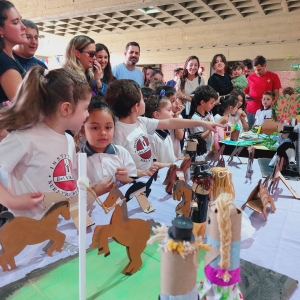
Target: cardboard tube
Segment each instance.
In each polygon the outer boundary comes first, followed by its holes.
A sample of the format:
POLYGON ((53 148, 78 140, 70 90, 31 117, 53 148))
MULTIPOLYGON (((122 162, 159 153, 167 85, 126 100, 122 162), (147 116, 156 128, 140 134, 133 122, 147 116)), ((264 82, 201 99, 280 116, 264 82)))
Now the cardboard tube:
MULTIPOLYGON (((179 254, 166 251, 162 251, 161 256, 161 294, 164 294, 173 296, 184 295, 193 290, 196 284, 197 266, 196 264, 197 260, 197 253, 185 256, 185 259, 179 254)), ((193 299, 188 300, 197 300, 197 298, 193 299)))

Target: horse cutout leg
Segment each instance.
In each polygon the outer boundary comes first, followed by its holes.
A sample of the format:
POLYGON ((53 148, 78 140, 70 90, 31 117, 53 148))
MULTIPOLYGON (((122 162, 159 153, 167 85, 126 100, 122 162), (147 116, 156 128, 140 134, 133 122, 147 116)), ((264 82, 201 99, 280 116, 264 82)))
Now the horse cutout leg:
POLYGON ((61 252, 62 252, 62 247, 63 247, 66 235, 58 231, 54 231, 51 236, 50 238, 50 242, 45 246, 43 250, 46 248, 48 250, 44 251, 48 254, 46 255, 52 256, 52 255, 54 251, 61 252))
POLYGON ((92 238, 92 242, 89 247, 92 248, 99 248, 98 245, 101 229, 106 225, 97 225, 94 230, 94 233, 92 238))
POLYGON ((122 270, 122 273, 126 275, 131 275, 138 271, 141 267, 142 266, 142 262, 141 255, 144 249, 144 247, 143 245, 139 247, 126 247, 127 249, 127 253, 130 260, 129 264, 122 270))

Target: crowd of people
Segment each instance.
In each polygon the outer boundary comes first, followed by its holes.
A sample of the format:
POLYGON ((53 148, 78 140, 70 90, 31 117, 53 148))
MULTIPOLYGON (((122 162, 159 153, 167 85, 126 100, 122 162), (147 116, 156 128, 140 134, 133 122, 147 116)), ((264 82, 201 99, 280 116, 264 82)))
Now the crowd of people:
POLYGON ((277 74, 266 69, 267 62, 263 56, 257 56, 253 61, 248 59, 235 63, 230 69, 223 54, 216 54, 212 60, 213 73, 206 84, 202 74, 202 70, 198 56, 189 56, 182 68, 174 69, 174 78, 165 83, 162 71, 148 66, 141 71, 137 66, 141 52, 138 42, 130 42, 126 45, 124 53, 124 62, 111 68, 109 48, 85 35, 76 36, 70 40, 66 50, 64 65, 59 69, 49 71, 45 65, 34 57, 39 41, 39 29, 31 20, 24 20, 11 2, 0 0, 0 169, 8 174, 8 187, 0 182, 0 201, 2 210, 9 209, 15 215, 24 215, 39 219, 43 213, 43 192, 59 192, 70 198, 77 193, 76 178, 76 151, 86 152, 88 161, 88 173, 91 185, 97 195, 102 195, 110 190, 114 181, 120 185, 130 183, 134 178, 150 175, 159 168, 168 166, 181 158, 184 139, 187 132, 201 134, 206 143, 207 151, 213 148, 213 136, 218 126, 225 127, 238 123, 241 129, 246 131, 255 123, 260 125, 265 118, 269 118, 272 105, 277 101, 281 84, 277 74))

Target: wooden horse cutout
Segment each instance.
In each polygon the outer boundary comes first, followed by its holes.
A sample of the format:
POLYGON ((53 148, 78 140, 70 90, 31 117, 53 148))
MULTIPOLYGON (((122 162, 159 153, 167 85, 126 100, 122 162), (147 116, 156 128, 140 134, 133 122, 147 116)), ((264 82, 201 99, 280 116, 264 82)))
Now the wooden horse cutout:
POLYGON ((267 220, 267 216, 266 209, 269 203, 271 207, 271 211, 274 213, 276 209, 274 202, 274 200, 270 195, 268 191, 268 183, 270 176, 270 174, 265 180, 262 184, 260 179, 257 185, 251 193, 248 198, 246 202, 242 205, 242 209, 244 210, 246 206, 247 206, 255 211, 259 213, 263 213, 264 215, 265 220, 267 220))
MULTIPOLYGON (((49 193, 44 193, 44 209, 47 210, 51 207, 53 203, 57 203, 63 201, 69 201, 70 205, 70 211, 72 219, 77 229, 79 229, 79 220, 78 199, 78 195, 75 196, 71 198, 68 198, 60 193, 56 192, 47 192, 49 193)), ((95 206, 94 205, 96 195, 95 194, 89 187, 87 190, 87 205, 86 224, 86 228, 95 224, 90 218, 89 216, 92 212, 95 206)))
POLYGON ((225 167, 225 162, 223 157, 223 153, 225 148, 225 144, 223 144, 220 148, 219 150, 216 150, 209 152, 205 158, 205 161, 208 162, 210 167, 225 167))
POLYGON ((249 146, 251 147, 248 147, 248 151, 249 155, 248 160, 247 169, 245 177, 246 179, 246 183, 248 182, 248 178, 251 184, 252 182, 252 176, 254 171, 253 170, 253 163, 254 159, 255 149, 253 146, 249 146))
POLYGON ((149 203, 148 196, 150 195, 151 189, 151 185, 153 181, 153 180, 157 181, 158 169, 150 178, 147 182, 148 183, 138 182, 134 182, 132 186, 128 189, 125 195, 126 200, 127 202, 134 197, 136 197, 139 204, 141 208, 145 213, 149 213, 155 210, 155 208, 151 206, 150 201, 149 203))
POLYGON ((107 212, 114 208, 114 210, 109 225, 100 225, 96 226, 94 232, 92 240, 91 248, 98 248, 98 255, 103 254, 106 258, 110 253, 108 239, 111 237, 118 243, 126 247, 129 262, 121 272, 126 275, 131 275, 138 271, 142 265, 141 255, 146 246, 147 241, 150 237, 150 228, 147 221, 139 219, 128 219, 124 222, 121 206, 118 204, 126 205, 125 198, 116 185, 114 185, 108 196, 102 205, 106 213, 107 212))
POLYGON ((191 216, 190 215, 191 209, 191 203, 193 196, 193 192, 191 186, 186 183, 185 181, 181 180, 176 180, 174 181, 173 192, 173 199, 178 201, 182 200, 176 207, 175 212, 176 210, 176 216, 181 215, 187 217, 191 216))
POLYGON ((171 195, 172 194, 173 182, 175 180, 185 180, 186 182, 187 178, 186 173, 191 164, 191 158, 189 157, 185 157, 180 166, 179 168, 176 164, 171 164, 167 173, 164 181, 163 184, 166 185, 166 192, 171 195))
POLYGON ((68 201, 63 201, 53 205, 44 215, 41 220, 37 220, 26 217, 13 217, 12 213, 6 212, 2 216, 9 219, 0 230, 0 243, 2 247, 0 254, 0 264, 3 270, 4 271, 8 271, 10 265, 10 270, 16 269, 17 267, 15 263, 14 257, 20 253, 26 246, 41 243, 47 240, 50 240, 43 250, 50 256, 52 256, 53 251, 61 252, 65 239, 65 234, 62 233, 56 230, 59 215, 62 215, 66 220, 70 220, 70 205, 68 201))

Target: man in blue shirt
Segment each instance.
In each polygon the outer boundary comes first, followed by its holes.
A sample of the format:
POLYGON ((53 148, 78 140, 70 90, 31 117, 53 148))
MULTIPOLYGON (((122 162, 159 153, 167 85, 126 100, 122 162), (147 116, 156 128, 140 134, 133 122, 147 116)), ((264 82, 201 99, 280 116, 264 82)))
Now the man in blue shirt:
POLYGON ((33 22, 29 20, 23 19, 22 22, 26 27, 26 29, 25 29, 28 42, 27 44, 22 44, 16 45, 13 49, 13 54, 15 58, 22 66, 25 70, 27 72, 32 66, 37 65, 37 64, 42 66, 43 68, 48 69, 46 65, 41 61, 35 58, 34 56, 36 51, 37 51, 39 43, 39 30, 37 25, 33 22))
POLYGON ((122 64, 116 65, 113 69, 113 75, 118 79, 131 79, 138 83, 141 88, 144 84, 144 80, 142 72, 135 65, 138 63, 140 55, 140 47, 138 43, 134 42, 129 42, 126 46, 124 54, 125 56, 125 60, 122 64))

